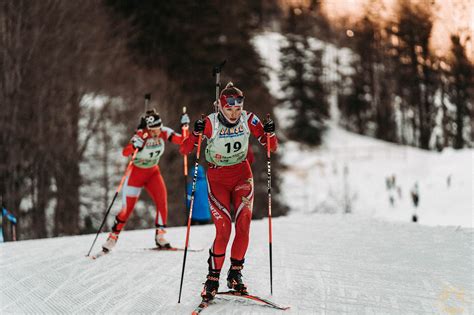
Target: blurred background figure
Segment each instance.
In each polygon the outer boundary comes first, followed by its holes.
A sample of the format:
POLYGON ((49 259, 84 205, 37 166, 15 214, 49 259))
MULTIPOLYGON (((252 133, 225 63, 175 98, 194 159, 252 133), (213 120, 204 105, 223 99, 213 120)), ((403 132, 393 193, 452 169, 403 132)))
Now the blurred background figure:
POLYGON ((414 208, 414 212, 412 216, 412 220, 413 222, 417 222, 418 220, 417 213, 417 209, 419 202, 419 191, 418 184, 416 181, 415 183, 410 193, 411 193, 412 200, 414 208))
POLYGON ((16 241, 16 228, 17 220, 15 216, 6 209, 6 207, 2 205, 2 208, 0 218, 0 243, 7 241, 16 241))
POLYGON ((386 180, 387 190, 388 188, 389 200, 390 206, 394 207, 395 205, 395 197, 397 193, 400 195, 400 193, 398 193, 398 189, 396 185, 396 177, 394 173, 393 175, 389 176, 386 180))
MULTIPOLYGON (((194 198, 193 211, 191 220, 191 224, 207 224, 211 221, 209 204, 208 199, 208 192, 206 175, 203 166, 199 165, 198 167, 197 174, 196 189, 194 198)), ((191 197, 192 187, 192 182, 187 183, 187 210, 189 211, 191 197)), ((190 179, 194 173, 194 167, 191 167, 189 171, 190 179)))

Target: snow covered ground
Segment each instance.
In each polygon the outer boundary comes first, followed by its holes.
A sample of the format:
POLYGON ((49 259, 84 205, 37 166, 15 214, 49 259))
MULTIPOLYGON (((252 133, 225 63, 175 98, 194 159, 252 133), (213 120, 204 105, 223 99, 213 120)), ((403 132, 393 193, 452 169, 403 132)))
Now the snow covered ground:
MULTIPOLYGON (((251 241, 243 274, 251 292, 292 307, 287 311, 280 311, 257 305, 253 302, 226 298, 209 307, 202 314, 432 314, 472 314, 473 288, 474 281, 472 270, 473 263, 472 228, 434 227, 376 220, 354 215, 294 214, 274 220, 273 263, 274 295, 270 297, 267 219, 252 222, 251 241)), ((124 231, 114 252, 95 261, 84 257, 95 235, 5 243, 0 245, 0 267, 1 273, 0 314, 100 314, 104 313, 125 314, 190 314, 200 300, 199 296, 207 269, 207 250, 188 253, 181 304, 177 304, 183 252, 155 252, 141 249, 153 245, 153 230, 124 231)), ((192 226, 190 247, 207 249, 213 238, 214 226, 192 226)), ((168 235, 173 244, 183 245, 185 236, 185 228, 169 228, 168 235)), ((98 243, 102 243, 107 235, 101 234, 98 243)), ((230 266, 226 260, 225 271, 230 266)))
MULTIPOLYGON (((472 151, 446 151, 441 154, 390 144, 353 134, 331 125, 324 146, 317 150, 307 150, 289 141, 282 148, 283 162, 289 166, 285 171, 281 198, 292 207, 289 217, 274 218, 273 245, 273 278, 274 294, 270 297, 267 220, 252 221, 250 245, 243 274, 251 292, 292 308, 286 314, 474 314, 474 257, 472 219, 472 151), (408 191, 415 180, 420 187, 419 225, 410 222, 413 209, 408 191), (396 182, 403 194, 394 196, 394 206, 390 206, 384 178, 396 174, 396 182), (346 206, 350 206, 351 214, 342 214, 346 206), (448 189, 446 179, 451 174, 451 184, 448 189)), ((153 246, 154 230, 124 231, 115 250, 111 254, 94 261, 85 256, 95 235, 15 242, 0 244, 0 314, 190 314, 200 301, 199 295, 207 272, 207 249, 214 238, 214 226, 192 226, 190 247, 204 250, 188 253, 181 304, 177 304, 183 256, 183 252, 156 252, 142 249, 153 246)), ((283 312, 249 302, 228 297, 207 308, 202 314, 275 314, 283 312)), ((168 237, 174 245, 183 247, 186 227, 169 228, 168 237)), ((101 234, 93 251, 98 251, 107 234, 101 234)), ((220 286, 225 289, 225 271, 220 286)), ((229 267, 227 260, 223 270, 229 267)))

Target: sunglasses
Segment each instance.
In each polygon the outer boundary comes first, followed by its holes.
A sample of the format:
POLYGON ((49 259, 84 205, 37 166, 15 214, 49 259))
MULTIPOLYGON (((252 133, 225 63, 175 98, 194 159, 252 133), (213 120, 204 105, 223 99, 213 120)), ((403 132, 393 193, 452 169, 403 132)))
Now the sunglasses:
POLYGON ((239 96, 235 97, 233 96, 229 96, 225 98, 227 105, 232 106, 242 106, 244 101, 244 97, 243 96, 239 96))

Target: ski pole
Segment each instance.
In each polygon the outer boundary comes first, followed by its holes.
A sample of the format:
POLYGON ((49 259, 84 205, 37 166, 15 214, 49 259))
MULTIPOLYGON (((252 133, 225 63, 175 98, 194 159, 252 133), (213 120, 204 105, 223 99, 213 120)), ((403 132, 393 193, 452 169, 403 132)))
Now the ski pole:
MULTIPOLYGON (((273 294, 272 277, 272 226, 271 203, 271 163, 270 140, 270 133, 267 133, 267 182, 268 198, 268 202, 269 236, 269 248, 270 270, 270 283, 271 295, 273 294)), ((270 114, 267 114, 267 120, 270 119, 270 114)))
POLYGON ((130 161, 127 166, 126 170, 122 178, 113 198, 107 210, 103 220, 98 230, 94 240, 87 255, 88 256, 89 256, 101 230, 103 227, 106 221, 106 219, 115 201, 117 196, 121 189, 126 178, 129 174, 131 169, 132 163, 135 158, 138 151, 138 149, 135 149, 135 150, 130 161))
MULTIPOLYGON (((179 296, 178 303, 180 303, 184 274, 186 260, 187 252, 189 241, 190 229, 192 214, 193 209, 194 199, 196 188, 197 177, 199 162, 200 153, 202 140, 202 133, 200 133, 198 137, 198 144, 195 162, 194 166, 194 170, 191 195, 187 227, 184 255, 183 260, 182 271, 180 285, 179 296)), ((202 115, 202 119, 204 119, 204 115, 202 115)))
POLYGON ((146 93, 144 97, 145 99, 145 112, 144 110, 145 114, 148 109, 148 106, 149 102, 151 99, 151 93, 146 93))
POLYGON ((215 110, 217 113, 217 103, 219 99, 220 85, 220 73, 226 62, 226 59, 224 59, 221 63, 213 67, 213 76, 217 77, 216 78, 216 95, 215 100, 216 98, 215 110))
MULTIPOLYGON (((183 158, 184 178, 184 201, 185 209, 187 209, 187 186, 188 166, 188 162, 187 155, 184 155, 183 158)), ((182 132, 183 142, 188 136, 189 126, 188 124, 184 124, 183 126, 182 124, 182 132)), ((186 114, 186 107, 183 107, 183 114, 186 114)))

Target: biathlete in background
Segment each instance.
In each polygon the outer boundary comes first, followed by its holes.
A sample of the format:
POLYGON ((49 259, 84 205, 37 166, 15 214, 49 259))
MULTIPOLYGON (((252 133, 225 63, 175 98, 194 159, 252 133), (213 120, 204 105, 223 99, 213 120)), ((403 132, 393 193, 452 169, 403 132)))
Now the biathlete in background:
POLYGON ((208 165, 208 195, 212 217, 216 230, 215 238, 209 253, 207 278, 201 295, 204 300, 212 300, 218 291, 220 274, 225 258, 226 248, 230 238, 232 225, 231 206, 233 206, 235 218, 235 237, 233 241, 230 260, 231 265, 227 275, 227 284, 229 288, 245 293, 247 292, 247 287, 243 282, 241 273, 244 263, 249 241, 249 232, 253 206, 254 190, 253 175, 247 157, 250 135, 255 136, 262 145, 268 145, 266 133, 270 133, 270 151, 275 151, 277 147, 277 141, 274 122, 270 119, 263 124, 255 114, 243 110, 244 96, 241 90, 229 83, 221 93, 217 103, 218 111, 209 115, 204 120, 198 119, 194 125, 194 132, 182 143, 181 154, 189 154, 193 149, 198 141, 199 134, 202 134, 207 143, 205 154, 208 165))
MULTIPOLYGON (((125 181, 122 193, 122 208, 116 217, 112 230, 108 237, 106 242, 102 245, 104 251, 110 251, 115 245, 119 236, 134 208, 143 187, 144 187, 156 205, 156 214, 155 225, 156 229, 155 238, 156 245, 161 248, 171 248, 170 244, 164 237, 168 211, 167 200, 167 192, 165 184, 158 165, 160 159, 165 149, 165 142, 168 141, 178 145, 182 144, 183 139, 182 135, 169 128, 162 125, 162 121, 158 113, 153 109, 147 111, 131 140, 123 150, 123 155, 127 157, 133 154, 136 149, 139 150, 132 164, 131 172, 125 181)), ((188 124, 190 120, 187 114, 183 114, 181 118, 181 124, 188 124)))

